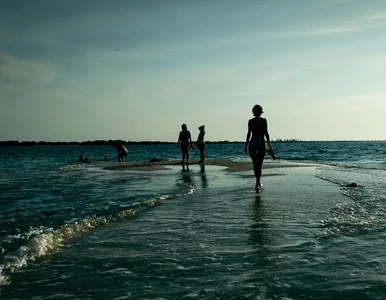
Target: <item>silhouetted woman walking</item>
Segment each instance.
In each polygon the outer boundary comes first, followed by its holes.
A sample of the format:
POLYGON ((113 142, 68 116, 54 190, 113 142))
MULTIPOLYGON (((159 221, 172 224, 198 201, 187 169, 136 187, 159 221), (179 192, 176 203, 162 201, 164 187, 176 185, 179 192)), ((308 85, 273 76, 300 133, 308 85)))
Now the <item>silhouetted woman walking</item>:
POLYGON ((248 130, 246 138, 245 148, 244 150, 246 154, 249 149, 249 154, 252 160, 254 169, 254 173, 256 178, 256 186, 255 184, 256 192, 260 190, 262 186, 260 180, 262 172, 262 167, 263 161, 266 153, 265 138, 270 150, 272 151, 272 147, 268 130, 267 120, 261 117, 263 110, 260 105, 255 105, 252 110, 254 118, 250 119, 248 123, 248 130))

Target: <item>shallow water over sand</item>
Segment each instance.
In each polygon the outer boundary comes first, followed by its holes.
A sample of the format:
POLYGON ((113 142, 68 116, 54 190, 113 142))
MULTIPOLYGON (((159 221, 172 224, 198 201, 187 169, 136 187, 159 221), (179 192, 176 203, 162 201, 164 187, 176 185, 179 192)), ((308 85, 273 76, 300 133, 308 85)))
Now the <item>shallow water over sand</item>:
MULTIPOLYGON (((6 190, 3 194, 10 202, 2 204, 2 232, 2 299, 47 299, 51 297, 74 299, 283 299, 383 299, 385 288, 384 273, 385 223, 383 218, 384 206, 370 179, 369 171, 359 170, 368 176, 357 176, 358 169, 326 165, 316 167, 274 168, 264 170, 263 191, 257 195, 253 190, 254 180, 252 171, 228 172, 223 167, 192 165, 189 169, 178 166, 152 172, 129 170, 114 171, 79 165, 64 168, 59 163, 44 173, 32 170, 34 178, 28 176, 2 179, 2 186, 23 183, 17 191, 6 190), (360 184, 359 188, 349 189, 343 184, 354 179, 360 184)), ((12 170, 18 175, 22 171, 12 170)))

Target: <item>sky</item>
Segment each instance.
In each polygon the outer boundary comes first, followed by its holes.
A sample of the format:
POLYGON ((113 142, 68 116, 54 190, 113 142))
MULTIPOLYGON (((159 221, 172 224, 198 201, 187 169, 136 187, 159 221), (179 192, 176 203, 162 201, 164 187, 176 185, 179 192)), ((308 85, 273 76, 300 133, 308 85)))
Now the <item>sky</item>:
POLYGON ((0 140, 39 141, 81 141, 119 139, 127 141, 177 141, 182 122, 186 123, 195 141, 199 125, 206 125, 206 141, 244 141, 254 105, 260 104, 268 121, 268 129, 272 139, 327 140, 386 140, 386 1, 339 0, 79 0, 0 0, 0 140))

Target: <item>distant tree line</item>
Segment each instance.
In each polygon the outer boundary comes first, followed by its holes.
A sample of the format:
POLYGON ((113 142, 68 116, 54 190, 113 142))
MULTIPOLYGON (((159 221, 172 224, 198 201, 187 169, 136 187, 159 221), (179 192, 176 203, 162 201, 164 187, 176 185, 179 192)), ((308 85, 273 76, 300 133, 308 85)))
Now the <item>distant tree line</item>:
MULTIPOLYGON (((102 140, 84 141, 80 142, 72 141, 68 142, 62 141, 58 142, 42 141, 17 141, 11 140, 9 141, 0 141, 0 146, 29 146, 52 145, 111 145, 116 142, 127 145, 158 144, 175 144, 178 142, 151 141, 134 141, 112 140, 102 140)), ((205 143, 210 144, 234 143, 243 143, 238 141, 229 141, 226 140, 222 141, 208 141, 205 143)))
POLYGON ((275 140, 271 141, 273 142, 302 142, 301 140, 297 139, 277 139, 275 140))
MULTIPOLYGON (((11 140, 7 141, 0 141, 0 146, 29 146, 52 145, 111 145, 116 142, 126 145, 143 145, 166 144, 177 144, 177 142, 153 141, 135 141, 113 140, 99 140, 76 142, 78 141, 71 141, 67 142, 63 141, 56 142, 44 141, 20 141, 11 140)), ((297 139, 282 139, 272 139, 272 143, 295 143, 302 142, 306 143, 311 142, 351 142, 348 140, 320 141, 304 141, 297 139)), ((207 141, 204 143, 211 144, 240 144, 245 142, 239 141, 232 141, 225 140, 221 141, 207 141)), ((358 141, 352 141, 355 142, 360 142, 358 141)))
POLYGON ((83 141, 79 142, 75 141, 68 141, 70 142, 62 141, 55 142, 47 141, 0 141, 0 146, 28 146, 49 145, 112 145, 113 143, 130 144, 166 144, 170 142, 150 141, 146 141, 136 142, 132 141, 114 140, 94 140, 92 141, 83 141))

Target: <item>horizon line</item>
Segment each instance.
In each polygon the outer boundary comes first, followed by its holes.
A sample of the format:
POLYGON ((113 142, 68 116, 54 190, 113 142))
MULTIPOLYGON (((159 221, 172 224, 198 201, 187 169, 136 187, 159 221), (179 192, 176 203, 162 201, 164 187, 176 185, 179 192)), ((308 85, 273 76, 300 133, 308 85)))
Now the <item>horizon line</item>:
MULTIPOLYGON (((113 142, 119 142, 127 144, 177 144, 177 142, 165 141, 145 141, 147 140, 139 141, 127 141, 120 139, 116 139, 114 140, 98 140, 76 141, 28 141, 8 140, 4 140, 0 141, 0 145, 19 144, 37 144, 41 145, 48 144, 101 144, 109 144, 113 142)), ((386 140, 380 140, 376 139, 370 140, 354 140, 350 139, 344 140, 345 139, 333 140, 311 140, 289 139, 275 139, 270 141, 273 143, 284 143, 319 142, 386 142, 386 140)), ((220 140, 215 141, 205 141, 205 143, 245 143, 245 141, 238 141, 220 140)), ((194 140, 192 143, 196 143, 194 140)))

